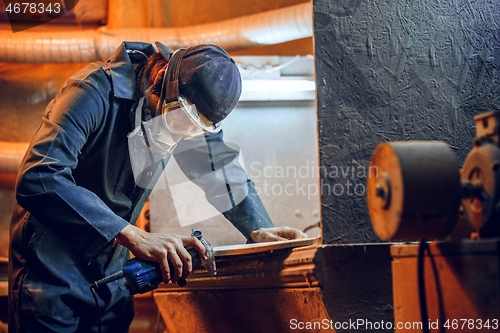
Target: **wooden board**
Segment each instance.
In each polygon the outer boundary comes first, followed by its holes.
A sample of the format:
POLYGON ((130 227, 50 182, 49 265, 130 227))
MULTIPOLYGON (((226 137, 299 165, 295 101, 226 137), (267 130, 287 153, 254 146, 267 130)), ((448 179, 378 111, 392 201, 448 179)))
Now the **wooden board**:
POLYGON ((217 257, 238 255, 258 253, 269 251, 299 247, 312 245, 317 244, 321 244, 320 238, 310 238, 308 239, 292 240, 262 243, 246 244, 242 244, 223 246, 214 247, 215 255, 217 257))
MULTIPOLYGON (((284 246, 287 244, 269 244, 265 246, 252 246, 243 248, 247 253, 235 255, 234 251, 241 251, 241 249, 229 249, 228 255, 216 257, 217 274, 211 277, 203 265, 194 270, 187 279, 187 284, 181 288, 176 284, 161 284, 156 292, 161 292, 166 290, 173 291, 200 290, 241 289, 270 288, 281 288, 316 287, 318 282, 314 273, 315 265, 314 260, 318 245, 314 245, 284 248, 276 248, 276 246, 284 246)), ((298 241, 291 244, 299 244, 298 241)))

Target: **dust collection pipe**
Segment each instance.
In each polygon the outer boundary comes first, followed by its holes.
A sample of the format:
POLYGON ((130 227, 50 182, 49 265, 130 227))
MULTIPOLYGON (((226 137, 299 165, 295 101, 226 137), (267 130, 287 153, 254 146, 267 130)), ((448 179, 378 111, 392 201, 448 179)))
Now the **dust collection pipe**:
POLYGON ((158 41, 162 42, 174 49, 205 43, 217 44, 229 52, 264 45, 276 44, 312 36, 313 23, 312 2, 301 4, 213 23, 183 27, 159 28, 131 28, 107 30, 105 26, 96 30, 61 32, 46 32, 0 33, 0 62, 35 63, 83 63, 107 59, 115 51, 122 41, 141 41, 151 43, 158 41))
POLYGON ((4 142, 0 141, 0 174, 17 174, 22 160, 28 147, 29 147, 29 143, 11 142, 4 142))

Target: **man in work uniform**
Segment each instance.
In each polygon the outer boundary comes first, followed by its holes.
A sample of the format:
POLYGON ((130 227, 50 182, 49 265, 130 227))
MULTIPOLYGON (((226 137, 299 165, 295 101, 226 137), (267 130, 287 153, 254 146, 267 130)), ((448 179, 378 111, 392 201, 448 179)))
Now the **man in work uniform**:
MULTIPOLYGON (((177 159, 185 174, 205 191, 207 198, 248 240, 257 242, 307 237, 298 230, 285 227, 275 229, 249 179, 234 181, 236 192, 227 187, 228 174, 216 172, 229 167, 229 178, 240 178, 244 173, 238 171, 237 152, 223 143, 220 121, 235 107, 241 92, 241 78, 234 62, 225 51, 215 45, 200 45, 173 54, 169 48, 157 43, 160 53, 150 44, 124 42, 108 61, 89 65, 69 79, 48 106, 20 168, 16 190, 17 202, 11 224, 9 276, 9 332, 96 332, 95 304, 88 287, 94 282, 122 269, 132 252, 137 258, 159 262, 165 284, 187 277, 192 268, 190 256, 185 247, 194 247, 203 256, 206 250, 196 238, 145 232, 135 226, 136 219, 168 159, 179 151, 177 159), (207 157, 210 168, 203 167, 191 161, 207 157), (231 193, 222 195, 217 182, 231 193), (237 193, 246 194, 236 201, 237 193), (141 156, 153 157, 146 161, 141 156), (171 261, 173 272, 168 268, 171 261), (161 118, 161 122, 150 122, 161 118)), ((97 290, 103 332, 127 332, 133 317, 133 298, 119 279, 97 290)))

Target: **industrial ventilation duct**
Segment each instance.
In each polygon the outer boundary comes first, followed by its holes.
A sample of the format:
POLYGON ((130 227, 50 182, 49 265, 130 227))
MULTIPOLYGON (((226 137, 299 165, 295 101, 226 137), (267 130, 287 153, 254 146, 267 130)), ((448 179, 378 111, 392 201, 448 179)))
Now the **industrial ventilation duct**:
MULTIPOLYGON (((107 30, 106 27, 88 31, 54 32, 22 33, 0 32, 0 62, 25 63, 85 63, 107 59, 123 41, 140 41, 152 43, 159 40, 174 49, 205 43, 217 44, 229 52, 264 45, 276 44, 312 36, 312 3, 305 3, 266 12, 213 23, 177 28, 136 28, 107 30)), ((0 142, 0 173, 17 173, 22 158, 29 143, 18 143, 0 142)))
POLYGON ((139 41, 153 43, 159 40, 174 49, 187 47, 204 43, 218 44, 229 52, 264 45, 276 44, 312 36, 312 3, 301 4, 265 12, 213 23, 184 27, 162 28, 133 28, 109 30, 103 27, 96 30, 61 32, 46 32, 0 33, 0 62, 35 63, 83 63, 107 59, 123 41, 139 41))
POLYGON ((23 157, 30 143, 0 142, 0 174, 16 174, 18 171, 23 157))

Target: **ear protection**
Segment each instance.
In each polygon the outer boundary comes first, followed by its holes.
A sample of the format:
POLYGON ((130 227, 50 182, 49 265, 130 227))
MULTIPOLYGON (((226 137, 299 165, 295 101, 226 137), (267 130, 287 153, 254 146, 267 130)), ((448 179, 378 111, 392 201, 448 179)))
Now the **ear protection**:
POLYGON ((179 86, 178 82, 179 78, 181 65, 183 57, 186 53, 186 49, 180 49, 175 52, 171 56, 166 70, 164 76, 160 95, 160 99, 156 111, 156 116, 160 116, 162 113, 162 107, 166 102, 166 104, 179 100, 179 86))

